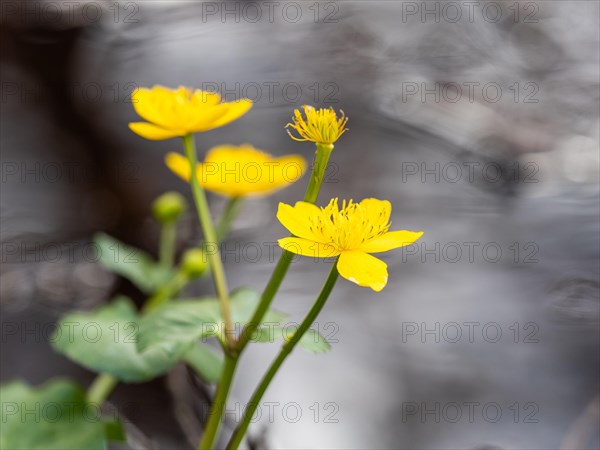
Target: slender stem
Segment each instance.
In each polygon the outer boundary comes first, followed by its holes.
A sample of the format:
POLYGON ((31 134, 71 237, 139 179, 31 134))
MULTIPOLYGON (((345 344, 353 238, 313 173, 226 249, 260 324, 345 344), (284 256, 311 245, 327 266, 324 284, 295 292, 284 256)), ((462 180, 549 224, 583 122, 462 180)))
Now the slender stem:
POLYGON ((142 308, 142 313, 147 313, 163 304, 179 292, 189 281, 188 277, 180 271, 170 280, 163 286, 156 291, 151 297, 147 299, 142 308))
MULTIPOLYGON (((146 300, 142 309, 142 313, 146 313, 162 304, 182 289, 189 280, 181 273, 178 274, 154 293, 151 297, 146 300)), ((118 380, 110 375, 106 374, 98 374, 88 389, 87 394, 88 401, 93 403, 102 404, 118 384, 118 380)), ((176 222, 170 224, 165 224, 161 230, 160 245, 160 263, 167 264, 169 268, 173 266, 174 246, 176 236, 176 222)), ((219 229, 221 232, 219 239, 223 239, 227 234, 231 223, 234 219, 241 203, 241 198, 231 198, 219 223, 219 229)))
POLYGON ((242 421, 237 427, 226 448, 228 450, 236 450, 242 441, 252 418, 263 396, 271 382, 283 363, 303 336, 313 323, 325 304, 338 278, 337 264, 336 260, 320 293, 308 314, 290 340, 285 343, 279 353, 262 379, 246 408, 242 421))
POLYGON ((225 408, 228 395, 232 382, 237 363, 237 357, 226 352, 225 357, 225 363, 221 377, 220 383, 218 385, 214 401, 209 414, 209 418, 201 440, 197 450, 212 450, 215 438, 217 434, 225 408))
POLYGON ((196 174, 196 167, 197 163, 195 143, 193 135, 189 134, 183 137, 184 148, 191 167, 191 175, 190 179, 193 196, 200 222, 203 231, 207 253, 215 287, 220 303, 221 311, 225 324, 225 333, 229 348, 233 348, 235 341, 234 331, 229 300, 229 293, 223 265, 221 259, 217 237, 211 218, 207 200, 204 190, 199 183, 196 174))
POLYGON ((222 242, 225 237, 228 233, 230 229, 232 223, 236 217, 238 213, 242 203, 243 197, 231 197, 227 202, 223 211, 222 215, 216 228, 216 234, 218 242, 222 242))
POLYGON ((88 402, 97 405, 101 405, 106 399, 114 389, 118 383, 118 380, 109 374, 104 373, 97 376, 90 386, 87 391, 86 396, 88 402))
POLYGON ((174 262, 174 258, 176 238, 176 221, 164 223, 161 228, 159 250, 159 260, 160 264, 168 268, 172 267, 174 262))
MULTIPOLYGON (((262 294, 260 302, 250 321, 245 327, 234 349, 226 356, 231 357, 232 372, 236 368, 240 353, 244 350, 254 332, 260 324, 279 288, 293 259, 293 253, 284 250, 262 294)), ((307 190, 304 197, 304 201, 314 203, 316 202, 324 176, 333 145, 325 145, 317 144, 315 159, 313 169, 307 190)), ((213 429, 207 426, 199 448, 210 450, 214 437, 206 436, 213 429)), ((224 392, 224 397, 222 402, 224 406, 227 399, 230 381, 228 383, 224 372, 217 393, 224 392), (219 391, 220 386, 225 383, 225 387, 219 391)), ((216 399, 211 412, 211 419, 217 415, 214 411, 216 404, 216 399)), ((241 434, 240 441, 245 432, 245 428, 241 434)), ((248 424, 244 426, 247 430, 248 424)), ((251 417, 254 411, 248 416, 251 417)), ((219 413, 219 422, 221 417, 219 413)))
POLYGON ((304 199, 304 202, 315 203, 318 197, 319 191, 325 175, 330 155, 334 147, 333 144, 316 144, 317 147, 314 160, 314 166, 304 199))
MULTIPOLYGON (((237 345, 238 352, 242 351, 248 343, 253 334, 260 324, 265 314, 269 308, 282 282, 293 259, 293 255, 291 252, 284 250, 261 296, 260 302, 250 321, 243 330, 237 345)), ((317 146, 312 174, 304 198, 305 202, 315 203, 318 197, 330 156, 333 149, 333 145, 316 144, 317 146)))
POLYGON ((291 252, 284 250, 270 278, 268 283, 263 292, 258 306, 248 324, 244 327, 237 344, 238 352, 241 352, 245 347, 262 321, 262 320, 278 290, 285 276, 294 256, 291 252))

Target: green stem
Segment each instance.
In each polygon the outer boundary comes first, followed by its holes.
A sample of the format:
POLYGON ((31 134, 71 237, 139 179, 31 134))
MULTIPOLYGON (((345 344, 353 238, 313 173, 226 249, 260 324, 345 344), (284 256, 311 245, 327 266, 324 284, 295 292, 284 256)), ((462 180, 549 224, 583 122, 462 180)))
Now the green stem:
POLYGON ((109 374, 104 373, 97 376, 88 389, 86 395, 87 402, 97 405, 101 405, 106 399, 114 389, 118 383, 118 380, 109 374))
POLYGON ((243 197, 231 197, 227 202, 224 209, 220 220, 216 228, 216 234, 218 242, 222 242, 225 237, 228 233, 230 229, 232 223, 236 217, 238 213, 242 203, 243 197))
MULTIPOLYGON (((261 297, 259 304, 250 321, 244 329, 231 356, 232 372, 236 368, 239 356, 260 324, 279 288, 293 259, 293 253, 284 250, 261 297)), ((304 197, 304 201, 314 203, 316 202, 325 173, 333 145, 327 145, 317 144, 315 159, 313 169, 307 190, 304 197)), ((221 392, 225 396, 221 404, 225 405, 231 380, 227 381, 224 371, 218 390, 217 395, 221 392), (225 383, 225 387, 219 391, 220 386, 225 383)), ((209 432, 217 434, 212 427, 207 427, 199 448, 210 450, 214 436, 205 437, 209 432)), ((211 419, 217 416, 222 417, 214 412, 217 403, 215 399, 211 413, 211 419)))
POLYGON ((211 218, 207 200, 204 190, 199 183, 196 173, 196 166, 197 164, 195 142, 192 134, 187 134, 183 139, 185 152, 191 167, 191 175, 190 179, 193 196, 195 204, 204 236, 207 253, 215 287, 220 303, 221 311, 225 324, 225 333, 229 348, 233 348, 235 344, 235 340, 233 324, 229 302, 229 293, 223 265, 221 259, 217 237, 211 218))
POLYGON ((244 328, 240 336, 237 346, 240 353, 245 347, 262 321, 262 320, 278 290, 285 276, 294 256, 291 252, 284 250, 272 274, 266 287, 261 296, 261 300, 250 321, 244 328))
MULTIPOLYGON (((255 312, 250 321, 244 329, 237 344, 237 349, 240 353, 245 347, 262 321, 265 314, 269 308, 282 282, 293 259, 293 255, 291 252, 284 250, 261 296, 260 302, 255 312)), ((304 198, 305 202, 315 203, 318 197, 330 156, 333 149, 333 145, 316 144, 317 146, 312 174, 304 198)))
POLYGON ((147 299, 142 308, 142 313, 147 313, 163 304, 179 292, 186 285, 189 280, 187 276, 181 272, 179 272, 163 286, 154 293, 151 297, 147 299))
POLYGON ((290 340, 286 342, 257 387, 247 407, 242 420, 234 432, 226 448, 228 450, 236 450, 242 441, 245 435, 251 420, 263 396, 271 382, 283 363, 303 336, 314 322, 320 312, 325 304, 338 278, 337 263, 337 258, 320 293, 308 314, 290 340))
POLYGON ((334 147, 333 144, 316 144, 316 150, 313 169, 304 199, 305 202, 314 203, 316 202, 327 167, 330 155, 334 147))
POLYGON ((225 357, 225 363, 221 377, 220 383, 218 385, 214 401, 209 414, 209 418, 201 440, 197 450, 212 450, 215 438, 219 429, 225 408, 228 395, 232 382, 237 363, 237 357, 226 352, 225 357))
POLYGON ((160 264, 168 268, 172 267, 174 262, 174 258, 176 238, 176 222, 172 221, 163 224, 161 228, 159 251, 159 260, 160 264))

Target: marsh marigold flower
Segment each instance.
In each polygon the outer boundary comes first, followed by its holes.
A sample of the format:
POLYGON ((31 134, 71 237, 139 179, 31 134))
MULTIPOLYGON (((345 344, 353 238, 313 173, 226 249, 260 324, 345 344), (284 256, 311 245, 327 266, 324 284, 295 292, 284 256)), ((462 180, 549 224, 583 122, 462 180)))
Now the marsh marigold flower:
POLYGON ((297 141, 311 141, 318 144, 333 145, 347 129, 345 127, 348 120, 342 111, 340 111, 341 116, 339 120, 333 108, 323 108, 317 109, 308 105, 303 105, 304 117, 298 108, 294 112, 293 123, 287 123, 286 128, 291 127, 301 136, 296 138, 288 129, 287 131, 291 138, 297 141))
POLYGON ((152 140, 160 140, 183 136, 190 133, 206 131, 223 126, 237 119, 246 113, 252 106, 252 102, 246 98, 233 102, 221 102, 221 98, 218 93, 199 90, 193 90, 183 87, 172 89, 161 86, 155 86, 151 88, 138 88, 132 94, 132 102, 136 111, 146 122, 136 122, 128 124, 131 130, 142 137, 152 140))
POLYGON ((321 258, 339 256, 337 268, 341 276, 361 286, 366 286, 376 291, 380 291, 386 286, 388 278, 387 266, 384 262, 369 254, 383 252, 411 244, 420 238, 423 233, 410 231, 389 231, 390 225, 391 205, 389 201, 367 198, 358 203, 343 200, 341 210, 338 205, 338 199, 332 199, 327 206, 322 208, 306 202, 297 202, 294 206, 279 203, 277 218, 294 236, 281 239, 277 242, 282 248, 296 254, 321 258))
MULTIPOLYGON (((196 172, 199 182, 205 189, 227 197, 267 195, 291 184, 296 181, 304 174, 306 167, 306 161, 299 155, 289 155, 276 158, 247 144, 239 146, 223 145, 215 147, 209 150, 203 163, 197 165, 196 172)), ((165 161, 168 167, 177 175, 187 181, 190 180, 190 165, 188 160, 180 154, 171 152, 166 155, 165 161)))

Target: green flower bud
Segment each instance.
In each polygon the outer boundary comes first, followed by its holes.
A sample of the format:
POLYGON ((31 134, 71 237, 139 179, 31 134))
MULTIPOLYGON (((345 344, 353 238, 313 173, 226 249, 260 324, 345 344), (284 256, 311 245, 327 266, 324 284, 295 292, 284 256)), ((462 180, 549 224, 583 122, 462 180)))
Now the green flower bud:
POLYGON ((184 197, 178 192, 171 191, 163 194, 154 201, 152 207, 152 212, 155 219, 162 224, 175 222, 187 208, 187 203, 184 197))
POLYGON ((208 265, 207 262, 207 256, 201 249, 195 248, 186 251, 183 256, 181 265, 181 269, 184 274, 190 279, 199 277, 205 272, 208 265))

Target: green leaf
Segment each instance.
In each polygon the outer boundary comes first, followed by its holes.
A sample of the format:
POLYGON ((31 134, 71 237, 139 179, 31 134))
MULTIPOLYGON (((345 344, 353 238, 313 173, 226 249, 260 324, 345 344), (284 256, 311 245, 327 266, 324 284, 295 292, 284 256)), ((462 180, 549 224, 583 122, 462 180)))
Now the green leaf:
POLYGON ((135 247, 129 246, 118 240, 104 233, 98 233, 94 236, 94 240, 98 248, 99 256, 99 260, 102 265, 109 270, 129 280, 143 292, 147 294, 153 293, 174 276, 174 273, 157 262, 147 253, 142 250, 135 247))
MULTIPOLYGON (((178 358, 195 342, 199 339, 217 335, 224 342, 224 324, 221 314, 219 301, 213 297, 200 300, 183 300, 166 304, 152 311, 141 320, 138 338, 138 350, 143 351, 160 348, 163 352, 173 358, 178 358)), ((237 330, 241 331, 250 320, 260 300, 260 295, 255 291, 243 287, 233 293, 230 300, 232 319, 237 330)), ((281 327, 288 316, 278 311, 270 309, 263 319, 263 325, 252 335, 252 340, 256 342, 272 342, 289 339, 296 329, 295 327, 281 327)), ((305 350, 316 353, 328 352, 330 345, 324 337, 310 329, 301 339, 300 344, 305 350)))
POLYGON ((127 442, 126 434, 120 421, 108 421, 104 423, 104 435, 107 440, 113 442, 127 442))
POLYGON ((220 314, 218 301, 211 299, 204 300, 171 302, 153 310, 141 318, 138 336, 137 347, 140 352, 144 352, 154 349, 161 349, 164 353, 173 357, 183 354, 187 347, 201 337, 217 333, 217 325, 220 321, 220 314))
POLYGON ((136 344, 139 327, 139 316, 131 300, 126 297, 118 297, 112 303, 91 312, 69 314, 60 321, 51 339, 54 349, 86 368, 99 373, 107 373, 124 382, 143 382, 165 373, 177 362, 177 358, 172 357, 159 348, 155 348, 143 354, 138 353, 136 344))
MULTIPOLYGON (((212 298, 208 298, 201 300, 185 300, 168 303, 152 311, 141 319, 138 343, 138 349, 143 352, 149 349, 159 348, 166 354, 175 357, 181 355, 194 342, 201 338, 211 336, 219 336, 223 341, 224 323, 221 314, 219 300, 212 298)), ((230 303, 234 325, 239 330, 249 322, 261 296, 256 292, 246 288, 242 288, 231 294, 230 303)), ((263 321, 280 323, 285 318, 285 314, 269 309, 263 321)))
MULTIPOLYGON (((313 330, 309 329, 302 337, 299 343, 303 349, 313 353, 323 353, 328 352, 331 348, 331 346, 327 340, 319 333, 313 330)), ((287 339, 291 338, 290 334, 287 339)))
MULTIPOLYGON (((260 301, 260 294, 257 292, 248 288, 242 288, 235 291, 231 298, 232 319, 234 323, 241 326, 245 326, 251 319, 260 301)), ((272 322, 279 323, 286 319, 287 315, 278 311, 273 309, 269 309, 263 318, 263 322, 272 322)))
POLYGON ((0 448, 15 450, 20 449, 27 450, 48 449, 57 450, 102 450, 106 448, 106 443, 104 431, 105 425, 96 406, 88 405, 85 399, 85 392, 76 384, 64 379, 55 379, 37 388, 33 388, 19 380, 0 387, 0 397, 2 401, 2 431, 0 435, 0 448))
MULTIPOLYGON (((289 341, 296 331, 296 327, 283 328, 274 326, 269 326, 267 323, 265 326, 261 326, 253 335, 250 340, 252 342, 267 343, 271 343, 282 340, 289 341)), ((303 349, 313 353, 323 353, 328 352, 331 348, 331 346, 323 336, 317 332, 311 329, 310 329, 301 337, 299 344, 303 349)))
POLYGON ((208 345, 202 344, 198 344, 187 350, 182 359, 200 376, 206 381, 210 383, 216 383, 219 381, 223 368, 223 358, 212 350, 208 345))

